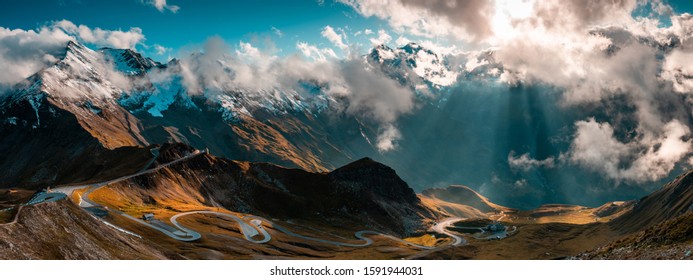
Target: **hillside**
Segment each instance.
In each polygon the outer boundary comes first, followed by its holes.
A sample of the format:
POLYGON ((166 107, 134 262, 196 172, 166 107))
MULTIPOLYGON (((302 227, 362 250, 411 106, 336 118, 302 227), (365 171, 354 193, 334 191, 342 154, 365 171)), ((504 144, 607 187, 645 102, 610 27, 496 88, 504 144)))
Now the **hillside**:
POLYGON ((641 259, 664 259, 671 260, 680 259, 693 260, 693 212, 689 211, 684 214, 628 236, 615 241, 590 251, 580 254, 575 258, 584 259, 609 259, 618 260, 641 259))
MULTIPOLYGON (((231 211, 285 219, 299 219, 322 223, 336 223, 380 230, 406 236, 423 230, 436 214, 424 206, 410 187, 390 168, 366 158, 327 173, 314 173, 296 169, 290 169, 271 164, 234 161, 209 155, 203 155, 154 172, 110 185, 107 189, 99 190, 92 194, 94 200, 137 216, 147 209, 188 209, 192 207, 223 207, 231 211)), ((169 152, 186 145, 174 145, 162 147, 162 157, 169 152)))
POLYGON ((496 212, 504 211, 509 209, 505 207, 497 205, 491 202, 485 197, 468 187, 460 185, 454 185, 446 188, 430 188, 421 192, 421 195, 428 198, 446 202, 454 204, 465 205, 476 209, 483 213, 496 212))
POLYGON ((69 201, 60 201, 31 206, 24 206, 15 222, 6 224, 0 224, 0 259, 55 259, 59 260, 82 259, 156 259, 183 258, 178 255, 162 249, 151 243, 136 237, 124 234, 99 221, 69 201))
POLYGON ((675 218, 684 213, 693 207, 693 171, 689 171, 677 177, 674 181, 664 185, 662 188, 636 201, 632 209, 614 220, 609 224, 616 230, 625 233, 631 233, 657 225, 667 220, 675 218))

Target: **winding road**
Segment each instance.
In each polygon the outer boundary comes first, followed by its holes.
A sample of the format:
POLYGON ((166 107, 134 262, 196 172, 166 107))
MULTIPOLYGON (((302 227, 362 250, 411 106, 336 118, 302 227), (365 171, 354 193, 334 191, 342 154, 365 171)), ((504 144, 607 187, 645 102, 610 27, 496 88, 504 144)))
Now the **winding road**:
POLYGON ((246 240, 255 243, 268 243, 271 239, 271 235, 264 229, 260 223, 256 225, 250 225, 254 223, 247 223, 242 219, 232 214, 225 213, 212 211, 192 211, 190 212, 186 212, 175 215, 170 219, 171 223, 182 230, 187 231, 193 231, 182 226, 176 221, 180 217, 192 214, 208 214, 220 216, 229 218, 234 219, 238 223, 241 230, 246 240), (259 240, 254 239, 254 237, 259 235, 263 235, 263 239, 259 240))
MULTIPOLYGON (((197 240, 201 238, 201 234, 195 231, 181 225, 176 221, 180 217, 192 214, 212 214, 231 218, 237 221, 246 239, 251 242, 258 243, 267 243, 271 238, 270 234, 260 225, 254 226, 247 223, 238 217, 225 213, 210 211, 194 211, 182 213, 173 216, 170 220, 175 228, 168 226, 157 221, 147 222, 117 210, 109 209, 93 201, 88 198, 91 193, 107 185, 157 171, 176 163, 187 160, 207 152, 196 150, 195 152, 175 160, 151 169, 142 170, 133 174, 98 183, 72 186, 64 186, 51 189, 55 193, 60 193, 64 196, 70 195, 76 190, 86 188, 90 188, 80 196, 79 206, 83 208, 96 207, 101 207, 140 224, 161 232, 170 237, 180 241, 188 242, 197 240), (262 240, 255 240, 253 237, 260 234, 264 235, 262 240)), ((151 149, 154 157, 145 167, 145 168, 151 165, 159 154, 158 150, 151 149)), ((131 234, 136 235, 124 229, 117 227, 118 230, 131 234)), ((115 226, 109 223, 110 226, 115 226)))
POLYGON ((446 228, 455 223, 466 219, 463 218, 455 217, 450 217, 452 218, 447 218, 435 224, 430 229, 440 234, 446 235, 453 238, 453 243, 445 245, 436 247, 434 249, 428 250, 408 257, 405 259, 418 259, 423 257, 431 253, 454 247, 463 245, 467 245, 467 242, 464 238, 449 231, 446 228))
MULTIPOLYGON (((152 173, 169 166, 205 153, 207 151, 197 151, 178 159, 147 170, 159 155, 158 150, 152 150, 153 159, 140 171, 130 175, 120 177, 103 182, 86 184, 55 187, 47 192, 39 193, 25 204, 30 205, 64 199, 70 196, 78 189, 90 188, 80 196, 79 206, 83 208, 99 207, 115 213, 135 222, 161 232, 170 237, 180 241, 188 242, 200 239, 202 235, 194 230, 185 227, 178 222, 178 218, 189 215, 200 214, 216 215, 234 220, 239 226, 241 232, 249 242, 258 243, 268 243, 272 237, 262 225, 264 223, 285 234, 298 238, 337 246, 354 247, 364 247, 372 245, 374 241, 366 235, 378 235, 419 249, 428 250, 439 249, 467 244, 466 240, 446 229, 449 225, 464 219, 458 218, 448 218, 437 223, 430 229, 436 232, 451 237, 454 242, 442 246, 432 247, 413 243, 394 236, 370 230, 357 231, 354 235, 358 241, 363 243, 354 243, 329 240, 299 234, 262 217, 252 215, 248 215, 241 218, 232 214, 220 212, 203 210, 180 213, 170 217, 171 226, 160 221, 156 220, 148 222, 117 210, 111 209, 92 201, 88 198, 91 193, 107 185, 142 175, 152 173), (255 238, 259 236, 263 237, 261 239, 255 238)), ((111 224, 99 217, 94 217, 122 232, 142 238, 141 236, 111 224)))
POLYGON ((352 247, 365 247, 373 244, 373 240, 364 235, 378 235, 403 243, 417 248, 424 249, 432 249, 436 247, 425 246, 413 243, 407 241, 394 236, 374 231, 369 230, 365 230, 359 231, 354 234, 357 239, 362 241, 365 243, 358 244, 343 242, 328 240, 323 239, 314 237, 306 236, 290 231, 290 230, 271 221, 261 217, 251 215, 244 217, 247 219, 251 219, 263 221, 270 225, 274 228, 290 236, 312 241, 329 244, 337 246, 352 247))
POLYGON ((442 234, 447 235, 453 238, 453 242, 451 245, 453 246, 466 245, 467 241, 463 238, 447 230, 446 228, 455 223, 463 220, 465 219, 461 218, 454 217, 452 218, 448 218, 439 222, 432 227, 431 229, 436 232, 442 234))
MULTIPOLYGON (((177 163, 206 153, 206 151, 201 151, 197 150, 192 153, 170 162, 158 166, 154 168, 143 170, 133 174, 116 178, 108 181, 97 183, 56 187, 50 190, 48 193, 61 194, 65 197, 71 196, 74 191, 79 189, 90 188, 80 196, 79 206, 83 208, 96 207, 100 207, 112 212, 114 212, 126 218, 159 231, 175 239, 182 241, 193 241, 198 239, 202 236, 195 231, 184 229, 172 232, 162 227, 148 223, 139 219, 117 210, 110 209, 92 201, 87 197, 93 192, 101 188, 110 184, 126 180, 138 176, 155 172, 161 169, 177 163)), ((115 228, 120 231, 129 234, 140 237, 141 236, 107 222, 99 217, 93 216, 108 225, 115 228)), ((145 167, 150 167, 158 156, 158 148, 153 148, 151 152, 155 159, 149 161, 145 167)))

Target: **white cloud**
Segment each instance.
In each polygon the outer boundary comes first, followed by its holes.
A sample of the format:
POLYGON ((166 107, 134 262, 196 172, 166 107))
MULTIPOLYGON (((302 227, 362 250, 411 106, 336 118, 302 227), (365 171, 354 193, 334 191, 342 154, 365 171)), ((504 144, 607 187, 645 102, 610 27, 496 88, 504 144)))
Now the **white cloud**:
POLYGON ((180 7, 176 5, 171 5, 167 4, 167 0, 142 0, 142 3, 149 5, 154 7, 161 12, 164 12, 164 10, 168 10, 172 12, 173 13, 177 13, 180 9, 180 7))
MULTIPOLYGON (((370 0, 337 0, 351 7, 365 17, 373 16, 386 20, 395 31, 408 33, 416 36, 453 38, 459 41, 479 43, 483 42, 495 44, 510 37, 522 37, 527 29, 556 32, 571 32, 603 24, 620 24, 633 22, 632 12, 638 5, 637 0, 618 0, 605 2, 597 0, 542 0, 394 0, 390 1, 370 0)), ((666 5, 652 6, 661 11, 666 10, 666 5)))
POLYGON ((167 48, 163 46, 156 44, 153 45, 155 51, 157 55, 162 55, 171 51, 172 50, 171 48, 167 48))
POLYGON ((574 163, 603 174, 614 180, 623 181, 645 182, 658 180, 668 175, 673 169, 676 163, 683 159, 691 152, 691 140, 683 140, 691 134, 689 128, 676 120, 669 121, 656 135, 648 135, 625 142, 616 139, 614 128, 608 123, 600 123, 592 119, 576 122, 577 131, 567 158, 574 163))
POLYGON ((354 36, 369 35, 373 34, 373 31, 370 29, 365 29, 363 30, 359 30, 357 31, 353 34, 354 36))
POLYGON ((348 100, 345 111, 353 115, 366 117, 381 124, 376 146, 381 152, 386 152, 396 148, 396 141, 401 138, 401 134, 395 125, 399 117, 412 111, 414 107, 414 94, 412 90, 402 86, 379 71, 370 67, 363 61, 359 59, 347 60, 341 64, 341 73, 349 91, 339 96, 348 100))
POLYGON ((678 38, 681 42, 681 46, 666 55, 662 68, 661 78, 666 81, 672 83, 674 91, 685 94, 693 95, 693 15, 687 14, 672 16, 672 26, 664 31, 655 30, 658 41, 666 43, 671 42, 672 38, 678 38))
POLYGON ((403 36, 399 36, 395 41, 395 44, 398 46, 403 46, 411 42, 412 41, 403 36))
POLYGON ((516 180, 513 184, 515 187, 522 188, 527 186, 528 184, 527 180, 523 178, 523 179, 516 180))
POLYGON ((0 27, 0 65, 12 67, 4 67, 0 74, 0 84, 14 84, 44 68, 56 62, 60 56, 64 54, 64 50, 68 41, 72 40, 95 44, 99 46, 104 46, 120 48, 133 48, 145 39, 140 28, 132 28, 128 31, 112 30, 105 30, 98 28, 93 29, 83 25, 78 26, 67 20, 63 20, 40 27, 36 30, 10 29, 0 27))
POLYGON ((305 42, 298 42, 296 46, 299 51, 305 56, 314 60, 323 62, 328 59, 334 59, 338 58, 336 54, 333 49, 327 48, 323 48, 321 49, 313 45, 311 45, 305 42))
POLYGON ((43 68, 57 61, 57 56, 61 55, 62 50, 64 50, 66 42, 73 38, 59 30, 43 27, 37 31, 17 29, 12 30, 0 27, 0 63, 3 69, 0 73, 0 83, 5 84, 14 84, 38 71, 43 68))
POLYGON ((397 141, 401 139, 401 134, 397 128, 392 125, 388 125, 384 127, 386 128, 382 128, 377 138, 376 146, 380 152, 385 152, 393 150, 397 148, 397 141))
POLYGON ((350 6, 364 16, 369 17, 374 16, 386 20, 396 31, 408 32, 414 35, 430 37, 443 36, 450 36, 461 39, 482 39, 491 35, 490 17, 494 9, 492 0, 395 0, 391 1, 369 0, 337 0, 340 2, 350 6))
POLYGON ((321 32, 321 35, 327 39, 332 43, 338 48, 344 50, 348 48, 348 47, 344 42, 345 38, 344 38, 343 34, 338 34, 332 27, 328 25, 329 26, 325 26, 321 32))
POLYGON ((258 48, 249 43, 241 41, 239 44, 239 49, 236 50, 236 54, 240 57, 246 58, 252 60, 250 61, 254 61, 263 58, 263 55, 258 48))
MULTIPOLYGON (((345 93, 343 83, 340 79, 338 65, 321 59, 310 61, 297 56, 279 57, 273 54, 246 42, 240 42, 237 49, 233 50, 220 37, 212 37, 205 42, 202 53, 194 53, 181 59, 181 73, 184 85, 190 94, 199 94, 207 91, 222 92, 239 90, 258 91, 289 90, 299 88, 298 82, 302 80, 314 81, 325 86, 325 92, 329 94, 345 93)), ((311 52, 313 46, 298 43, 296 48, 308 56, 316 54, 311 52)), ((323 56, 327 51, 320 51, 323 56)))
POLYGON ((509 165, 512 169, 521 170, 526 172, 532 169, 541 167, 546 168, 553 168, 555 165, 555 158, 551 157, 546 158, 542 160, 538 160, 530 157, 529 152, 516 157, 514 151, 511 151, 508 155, 508 161, 509 165))
POLYGON ((667 4, 662 1, 664 0, 650 0, 650 6, 652 10, 655 15, 664 16, 671 16, 673 13, 673 8, 667 4))
POLYGON ((311 81, 321 86, 321 91, 337 102, 333 106, 334 110, 372 121, 380 127, 376 147, 383 152, 395 149, 397 141, 401 136, 396 127, 396 122, 401 115, 409 113, 414 107, 414 92, 389 78, 377 69, 373 69, 359 57, 350 58, 340 61, 328 58, 336 56, 330 48, 320 49, 304 42, 298 42, 296 46, 300 53, 309 59, 294 55, 283 57, 272 55, 249 43, 242 42, 235 52, 219 38, 215 37, 208 40, 203 47, 203 52, 190 55, 181 60, 181 73, 184 85, 191 94, 211 93, 222 94, 240 89, 251 95, 258 91, 271 92, 275 90, 285 91, 290 90, 301 91, 301 81, 311 81))
POLYGON ((369 39, 372 45, 375 46, 389 43, 392 39, 392 38, 386 31, 381 29, 381 30, 378 31, 378 37, 371 38, 369 39))
POLYGON ((692 53, 677 50, 666 56, 662 71, 662 78, 671 82, 675 91, 681 93, 688 93, 693 94, 693 53, 692 53))
MULTIPOLYGON (((693 112, 693 33, 693 16, 689 14, 677 14, 661 0, 618 0, 610 1, 588 0, 490 0, 486 1, 412 0, 379 1, 375 0, 339 0, 366 17, 377 17, 386 21, 397 32, 402 34, 395 42, 401 46, 409 36, 447 39, 454 43, 450 49, 437 48, 439 53, 459 53, 463 46, 468 51, 460 57, 472 58, 459 63, 470 70, 484 64, 494 64, 495 75, 508 84, 546 84, 562 90, 562 106, 588 106, 605 119, 599 123, 593 120, 577 122, 571 149, 565 155, 570 162, 596 170, 616 180, 653 181, 667 175, 677 163, 690 153, 688 117, 670 104, 681 104, 681 98, 674 93, 685 95, 687 113, 693 112), (614 123, 627 118, 634 126, 626 138, 616 136, 610 122, 614 123), (607 107, 614 99, 623 100, 632 111, 626 112, 607 107), (633 17, 634 11, 645 6, 651 15, 644 17, 633 17), (478 59, 479 46, 491 47, 488 57, 478 59), (660 16, 671 16, 671 27, 659 22, 660 16)), ((509 164, 520 169, 558 164, 554 158, 537 160, 526 155, 509 155, 509 164)), ((391 38, 380 35, 370 40, 374 45, 388 42, 391 38)))
POLYGON ((91 28, 85 25, 77 25, 67 20, 62 20, 54 23, 50 28, 57 28, 63 30, 66 34, 76 37, 80 42, 95 44, 101 46, 105 46, 117 48, 126 48, 135 49, 137 45, 145 39, 141 29, 137 27, 130 28, 128 31, 116 30, 104 30, 100 28, 91 28))

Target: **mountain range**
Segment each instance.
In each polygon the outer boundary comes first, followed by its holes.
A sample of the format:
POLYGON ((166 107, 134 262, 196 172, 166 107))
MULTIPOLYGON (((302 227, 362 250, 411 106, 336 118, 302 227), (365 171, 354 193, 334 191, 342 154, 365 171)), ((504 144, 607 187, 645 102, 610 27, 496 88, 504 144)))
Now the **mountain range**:
POLYGON ((34 258, 64 259, 143 258, 452 258, 640 258, 689 258, 693 233, 686 224, 693 202, 690 171, 644 197, 633 200, 646 190, 624 194, 618 191, 633 186, 626 183, 593 197, 580 197, 575 185, 605 182, 587 170, 576 170, 570 174, 553 169, 525 170, 508 165, 509 158, 530 149, 541 158, 556 154, 570 143, 550 136, 562 135, 561 128, 584 115, 579 109, 554 117, 551 90, 536 86, 498 87, 475 79, 496 79, 503 66, 494 62, 492 50, 477 55, 478 66, 468 69, 453 66, 453 57, 441 55, 413 43, 394 49, 384 45, 375 46, 363 59, 368 68, 415 92, 416 110, 402 116, 396 125, 401 137, 395 150, 385 151, 378 145, 384 123, 342 110, 340 96, 330 95, 317 81, 304 81, 304 90, 279 88, 254 90, 240 88, 194 94, 188 91, 180 59, 161 64, 132 50, 106 48, 94 50, 70 40, 58 62, 33 75, 0 96, 0 140, 1 196, 0 257, 5 259, 34 258), (675 244, 658 242, 648 230, 676 235, 675 244), (509 94, 492 96, 477 93, 474 88, 484 86, 509 94), (657 250, 638 248, 632 241, 647 239, 657 250), (66 199, 43 203, 45 194, 64 194, 66 199), (623 246, 631 249, 628 255, 612 253, 623 246), (503 231, 485 227, 503 223, 503 231), (28 243, 21 236, 39 236, 28 243), (483 104, 501 104, 491 110, 483 104), (462 78, 473 82, 455 85, 462 78), (235 220, 239 228, 227 224, 235 220))
MULTIPOLYGON (((367 114, 351 113, 339 95, 335 95, 317 81, 303 80, 302 89, 288 88, 257 89, 233 88, 191 93, 185 79, 186 71, 180 60, 174 59, 165 64, 153 61, 132 50, 106 48, 94 51, 78 43, 68 42, 61 60, 13 87, 0 98, 1 139, 0 150, 7 156, 0 166, 13 174, 0 180, 0 187, 28 187, 87 179, 95 173, 76 178, 62 179, 65 172, 78 176, 71 168, 62 168, 84 155, 101 164, 100 154, 116 151, 120 148, 174 142, 185 143, 198 149, 208 148, 212 154, 240 160, 267 162, 314 171, 327 171, 364 157, 369 157, 393 167, 416 191, 455 184, 469 185, 493 200, 512 207, 530 209, 546 203, 569 203, 596 206, 607 200, 630 200, 646 194, 673 177, 668 177, 653 183, 613 182, 590 170, 571 164, 569 173, 547 166, 530 170, 509 165, 510 158, 530 153, 539 160, 556 158, 570 147, 571 125, 591 114, 583 108, 559 108, 560 98, 552 89, 537 85, 506 87, 494 82, 504 67, 494 61, 492 50, 478 54, 476 64, 463 69, 452 55, 441 55, 413 43, 394 50, 384 45, 376 46, 363 58, 367 67, 415 93, 411 111, 402 114, 395 124, 383 124, 367 114), (392 144, 397 147, 383 152, 380 146, 381 137, 391 132, 396 136, 392 144), (582 186, 615 185, 595 192, 586 192, 582 186), (55 143, 50 151, 47 140, 55 143)), ((219 67, 230 67, 219 61, 219 67)))

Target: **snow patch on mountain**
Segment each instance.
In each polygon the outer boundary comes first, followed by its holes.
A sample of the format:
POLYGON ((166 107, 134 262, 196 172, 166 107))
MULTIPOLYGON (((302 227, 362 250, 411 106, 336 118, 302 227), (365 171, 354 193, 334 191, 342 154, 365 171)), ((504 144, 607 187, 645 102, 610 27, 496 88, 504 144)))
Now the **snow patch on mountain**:
POLYGON ((105 61, 113 64, 115 69, 127 75, 139 75, 144 73, 153 68, 163 68, 163 65, 149 58, 144 57, 140 54, 129 49, 121 49, 103 48, 98 51, 104 55, 105 61))
POLYGON ((414 86, 428 83, 435 88, 442 86, 449 86, 455 83, 460 73, 451 68, 445 57, 423 47, 415 43, 410 43, 400 48, 393 49, 385 45, 380 45, 373 48, 368 57, 370 63, 380 67, 386 73, 403 83, 408 83, 414 86), (411 78, 415 75, 420 81, 411 78))
POLYGON ((101 54, 91 50, 77 43, 69 42, 67 46, 64 58, 52 66, 37 73, 37 81, 40 85, 40 87, 33 86, 27 91, 31 93, 44 92, 50 96, 60 100, 74 100, 91 101, 93 105, 109 103, 121 94, 122 90, 112 84, 112 81, 119 80, 113 75, 118 75, 101 62, 103 61, 101 54))
POLYGON ((381 64, 387 60, 392 60, 396 58, 397 58, 397 53, 391 49, 390 48, 381 46, 374 49, 377 54, 378 60, 381 64))
POLYGON ((163 112, 169 109, 170 105, 177 104, 183 107, 192 109, 199 110, 198 106, 194 103, 189 95, 185 91, 181 83, 180 77, 173 77, 172 79, 162 82, 153 83, 145 90, 129 93, 125 93, 118 101, 119 104, 127 108, 132 112, 136 112, 145 111, 155 117, 163 117, 163 112))
POLYGON ((28 103, 29 102, 31 106, 34 110, 36 119, 36 124, 32 127, 36 128, 41 125, 40 124, 39 110, 42 104, 43 94, 35 94, 37 95, 32 95, 27 98, 28 103))
POLYGON ((279 115, 306 110, 310 111, 314 108, 324 106, 325 98, 309 98, 303 97, 294 90, 283 90, 276 89, 272 90, 260 90, 256 91, 238 90, 223 92, 206 92, 206 97, 209 101, 220 106, 219 110, 226 121, 233 122, 238 121, 241 114, 253 118, 253 111, 261 109, 272 114, 279 115))
POLYGON ((443 63, 440 62, 438 56, 435 54, 421 50, 418 50, 417 54, 415 66, 413 70, 416 74, 434 84, 442 86, 449 86, 456 82, 457 77, 457 73, 448 70, 443 63))

